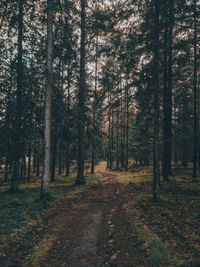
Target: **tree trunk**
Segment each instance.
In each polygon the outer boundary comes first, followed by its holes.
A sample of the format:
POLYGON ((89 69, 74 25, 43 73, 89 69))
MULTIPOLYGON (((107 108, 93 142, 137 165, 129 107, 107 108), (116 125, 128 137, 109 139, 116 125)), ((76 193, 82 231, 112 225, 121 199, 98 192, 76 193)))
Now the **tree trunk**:
POLYGON ((16 105, 16 109, 14 125, 15 138, 14 143, 14 148, 13 155, 14 161, 13 172, 11 182, 11 186, 10 191, 13 192, 18 191, 19 187, 19 171, 20 159, 22 155, 22 142, 21 140, 22 132, 21 128, 22 124, 22 102, 23 80, 23 64, 22 59, 23 49, 22 45, 23 37, 23 4, 24 0, 19 0, 18 3, 19 3, 18 8, 19 8, 18 21, 18 51, 17 72, 17 92, 16 105))
POLYGON ((193 84, 194 92, 194 123, 193 127, 194 131, 194 146, 193 165, 193 173, 192 177, 195 178, 197 177, 197 17, 196 4, 196 0, 194 0, 193 4, 194 8, 194 36, 193 40, 194 48, 194 86, 193 84))
POLYGON ((58 175, 61 176, 62 174, 62 153, 61 146, 60 144, 59 153, 59 162, 58 171, 58 175))
POLYGON ((55 124, 55 129, 53 141, 52 148, 52 153, 51 168, 51 177, 50 182, 54 182, 55 181, 55 177, 56 163, 57 146, 57 127, 55 124))
POLYGON ((107 168, 110 168, 111 160, 111 106, 110 108, 111 104, 110 95, 109 93, 109 104, 108 119, 108 124, 109 122, 108 129, 108 153, 107 164, 107 168))
POLYGON ((33 159, 33 173, 37 172, 36 171, 36 162, 37 154, 36 156, 37 152, 37 148, 36 150, 37 144, 37 138, 34 138, 34 144, 33 159))
POLYGON ((37 150, 36 163, 36 176, 39 177, 40 175, 40 138, 38 138, 37 150))
POLYGON ((24 166, 24 162, 23 155, 20 162, 20 179, 18 180, 22 180, 24 176, 23 173, 24 173, 23 170, 24 166))
POLYGON ((70 168, 69 163, 69 143, 67 143, 67 147, 66 156, 66 176, 69 176, 69 166, 70 168))
POLYGON ((113 156, 114 142, 114 133, 113 118, 113 110, 112 108, 111 115, 111 146, 110 161, 110 169, 114 168, 113 167, 113 156))
MULTIPOLYGON (((96 48, 95 65, 95 96, 94 100, 93 115, 93 124, 95 127, 96 115, 96 110, 95 105, 97 92, 98 80, 98 59, 97 55, 98 51, 98 36, 97 34, 96 41, 96 48)), ((95 151, 94 138, 95 138, 93 135, 92 139, 93 137, 92 144, 92 152, 91 169, 91 174, 94 174, 95 165, 95 161, 96 155, 95 151)))
POLYGON ((30 136, 29 141, 29 145, 28 160, 28 172, 27 179, 30 180, 31 174, 31 160, 32 146, 32 139, 30 136))
POLYGON ((162 164, 163 180, 168 181, 168 170, 169 164, 168 166, 169 159, 169 155, 168 142, 170 141, 170 137, 168 135, 170 130, 169 128, 170 114, 168 114, 170 103, 170 97, 168 91, 169 90, 168 83, 168 45, 169 39, 168 41, 169 35, 169 22, 168 15, 169 17, 168 9, 169 1, 166 1, 165 4, 166 12, 165 19, 165 23, 164 42, 164 76, 163 74, 164 81, 164 85, 163 90, 164 88, 163 97, 163 111, 164 115, 163 132, 163 155, 162 164))
POLYGON ((155 10, 155 22, 154 29, 155 33, 154 38, 154 73, 154 104, 154 134, 153 161, 153 200, 158 202, 159 198, 159 184, 160 180, 159 159, 159 12, 160 14, 159 0, 154 0, 155 10))
POLYGON ((124 168, 124 145, 123 140, 124 142, 124 135, 123 137, 124 131, 124 122, 123 118, 124 120, 123 115, 123 92, 121 87, 121 116, 120 120, 121 118, 120 127, 121 125, 120 134, 121 150, 121 168, 124 168))
POLYGON ((198 168, 200 168, 200 135, 199 137, 200 131, 200 91, 199 93, 200 88, 200 84, 198 81, 197 93, 198 97, 196 98, 198 98, 197 105, 197 119, 198 125, 197 129, 198 133, 197 131, 198 141, 198 146, 197 144, 198 150, 198 168))
POLYGON ((125 95, 126 101, 126 121, 125 119, 126 123, 126 148, 125 163, 125 171, 128 171, 128 158, 129 142, 129 98, 128 89, 128 85, 127 83, 125 90, 126 88, 126 97, 125 95))
POLYGON ((116 163, 116 168, 118 171, 119 167, 119 110, 117 107, 117 123, 116 121, 117 125, 117 148, 116 163))
POLYGON ((26 153, 24 153, 23 156, 23 175, 25 178, 26 174, 27 167, 26 164, 26 153))
POLYGON ((45 200, 49 198, 50 198, 49 191, 49 179, 50 173, 51 143, 51 103, 52 81, 52 56, 53 30, 52 32, 53 24, 53 0, 47 0, 47 71, 46 84, 45 105, 45 120, 44 141, 44 158, 43 173, 41 185, 41 191, 40 198, 45 200))
POLYGON ((76 184, 83 184, 85 183, 84 174, 84 138, 85 118, 85 101, 86 95, 85 97, 86 92, 85 73, 85 41, 86 37, 85 28, 85 12, 86 0, 81 0, 81 38, 80 59, 80 80, 79 89, 78 100, 79 104, 78 111, 78 162, 77 177, 76 184))
POLYGON ((168 175, 171 174, 171 144, 172 134, 171 130, 172 124, 172 48, 173 35, 174 15, 174 0, 168 0, 167 5, 167 9, 169 9, 169 14, 167 14, 166 22, 165 45, 165 76, 164 74, 166 81, 164 87, 164 116, 163 137, 163 148, 164 152, 163 163, 163 179, 168 182, 168 175))
MULTIPOLYGON (((71 72, 70 71, 70 66, 68 61, 68 72, 67 83, 68 81, 67 89, 68 93, 67 100, 67 107, 68 121, 68 125, 70 120, 69 114, 70 116, 70 76, 71 72)), ((70 145, 68 139, 67 142, 66 157, 66 176, 69 176, 70 160, 70 145)))

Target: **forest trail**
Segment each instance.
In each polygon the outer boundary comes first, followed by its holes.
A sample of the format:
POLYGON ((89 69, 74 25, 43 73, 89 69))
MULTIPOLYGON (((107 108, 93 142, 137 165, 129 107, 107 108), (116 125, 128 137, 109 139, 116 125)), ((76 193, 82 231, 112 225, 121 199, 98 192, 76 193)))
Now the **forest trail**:
POLYGON ((96 185, 84 192, 78 197, 74 198, 70 203, 66 201, 54 215, 51 215, 42 223, 33 230, 29 238, 22 245, 18 245, 16 250, 4 266, 67 266, 71 267, 113 266, 138 266, 148 266, 145 262, 145 253, 141 243, 130 231, 128 222, 126 222, 125 213, 123 207, 124 189, 124 185, 117 180, 117 174, 102 172, 100 174, 104 177, 105 182, 96 185), (43 250, 43 254, 31 260, 31 253, 34 254, 33 246, 38 250, 43 250))

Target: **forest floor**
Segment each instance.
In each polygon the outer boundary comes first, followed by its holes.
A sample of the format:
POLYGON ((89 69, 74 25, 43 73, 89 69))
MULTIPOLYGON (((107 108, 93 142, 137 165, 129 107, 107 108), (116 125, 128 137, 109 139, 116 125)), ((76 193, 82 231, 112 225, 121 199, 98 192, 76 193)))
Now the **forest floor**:
POLYGON ((139 169, 133 173, 125 172, 110 172, 105 169, 105 163, 98 165, 96 170, 101 178, 86 188, 80 188, 74 194, 68 193, 68 197, 63 197, 54 207, 47 207, 46 211, 41 214, 39 220, 27 229, 22 236, 2 250, 0 261, 0 266, 37 266, 67 266, 71 267, 110 266, 128 267, 169 266, 200 266, 200 193, 199 182, 192 182, 187 173, 179 173, 175 183, 172 181, 166 184, 162 184, 160 202, 156 203, 152 201, 152 181, 151 170, 143 168, 139 169))

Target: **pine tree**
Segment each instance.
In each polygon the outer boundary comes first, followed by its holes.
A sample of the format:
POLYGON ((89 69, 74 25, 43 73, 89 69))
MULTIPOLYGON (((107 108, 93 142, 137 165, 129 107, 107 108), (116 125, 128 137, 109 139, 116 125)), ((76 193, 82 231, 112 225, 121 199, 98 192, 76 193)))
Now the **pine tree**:
POLYGON ((13 153, 14 163, 10 191, 13 192, 18 191, 19 187, 19 176, 20 160, 22 157, 22 129, 21 131, 22 123, 22 106, 23 84, 23 64, 22 60, 23 48, 22 44, 23 38, 23 10, 24 0, 19 0, 18 5, 18 46, 17 67, 17 90, 16 105, 16 109, 14 127, 15 136, 14 143, 14 149, 13 153))
POLYGON ((83 184, 85 183, 84 176, 84 155, 85 151, 84 150, 84 146, 85 116, 85 105, 86 93, 86 89, 85 74, 86 76, 85 69, 85 41, 86 37, 85 22, 85 10, 86 2, 85 0, 81 0, 81 37, 80 58, 80 77, 79 86, 78 101, 79 105, 78 110, 78 152, 77 150, 78 155, 77 156, 78 160, 77 177, 76 184, 83 184))
POLYGON ((49 189, 50 166, 51 144, 51 105, 52 83, 52 51, 53 35, 52 37, 53 29, 53 0, 47 0, 47 58, 46 67, 47 71, 46 76, 46 88, 45 109, 45 122, 44 143, 44 164, 43 169, 44 167, 42 179, 41 188, 40 198, 45 200, 50 198, 49 189))

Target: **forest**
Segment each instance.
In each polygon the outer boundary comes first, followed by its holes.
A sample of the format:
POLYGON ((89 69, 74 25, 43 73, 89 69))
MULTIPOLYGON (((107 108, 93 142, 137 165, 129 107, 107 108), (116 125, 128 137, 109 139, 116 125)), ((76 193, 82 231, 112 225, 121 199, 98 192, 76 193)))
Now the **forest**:
POLYGON ((1 0, 0 5, 0 222, 0 266, 81 266, 116 266, 127 267, 170 266, 195 267, 200 266, 200 68, 200 1, 196 0, 45 0, 1 0))

